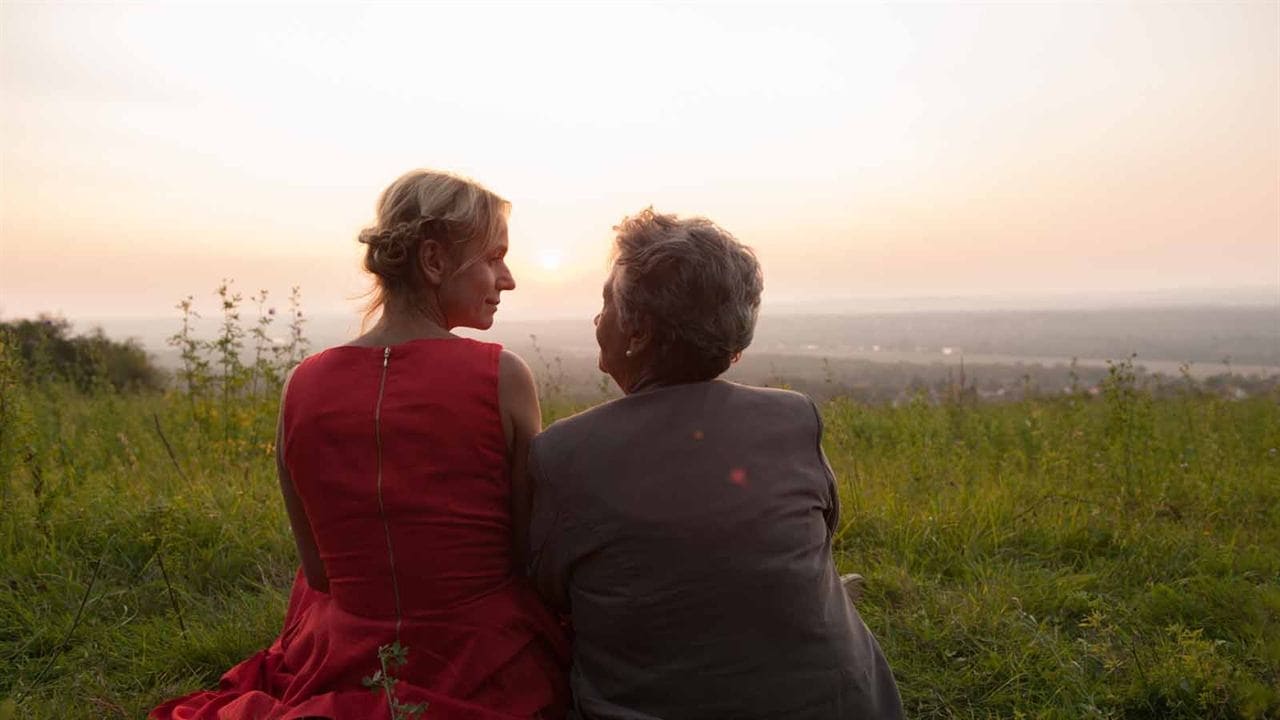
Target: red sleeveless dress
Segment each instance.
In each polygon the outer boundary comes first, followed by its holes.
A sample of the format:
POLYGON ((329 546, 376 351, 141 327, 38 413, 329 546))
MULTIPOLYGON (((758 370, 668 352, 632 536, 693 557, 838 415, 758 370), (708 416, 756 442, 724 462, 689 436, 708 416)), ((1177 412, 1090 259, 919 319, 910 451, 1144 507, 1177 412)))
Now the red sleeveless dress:
POLYGON ((512 563, 509 469, 498 401, 497 378, 500 346, 464 339, 423 339, 386 348, 335 347, 308 358, 295 370, 283 403, 283 453, 292 481, 306 509, 329 580, 329 594, 312 590, 299 571, 295 580, 281 634, 271 646, 223 675, 218 691, 203 691, 170 701, 150 713, 157 720, 225 720, 319 718, 355 719, 391 717, 386 698, 361 684, 379 668, 378 647, 397 640, 408 650, 407 664, 395 670, 397 699, 406 703, 428 702, 423 719, 563 718, 567 710, 568 641, 561 627, 512 563))

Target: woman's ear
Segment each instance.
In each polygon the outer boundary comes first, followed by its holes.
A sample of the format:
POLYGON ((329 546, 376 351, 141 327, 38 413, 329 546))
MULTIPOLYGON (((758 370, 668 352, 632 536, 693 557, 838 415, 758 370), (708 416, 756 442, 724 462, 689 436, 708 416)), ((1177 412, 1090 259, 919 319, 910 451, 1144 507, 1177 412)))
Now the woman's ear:
POLYGON ((428 238, 419 243, 418 258, 419 266, 424 278, 432 285, 440 285, 447 275, 450 263, 450 259, 443 245, 435 239, 428 238))
POLYGON ((628 337, 627 355, 630 357, 638 356, 651 347, 653 335, 652 328, 652 323, 646 318, 642 318, 637 321, 635 329, 630 331, 628 337))

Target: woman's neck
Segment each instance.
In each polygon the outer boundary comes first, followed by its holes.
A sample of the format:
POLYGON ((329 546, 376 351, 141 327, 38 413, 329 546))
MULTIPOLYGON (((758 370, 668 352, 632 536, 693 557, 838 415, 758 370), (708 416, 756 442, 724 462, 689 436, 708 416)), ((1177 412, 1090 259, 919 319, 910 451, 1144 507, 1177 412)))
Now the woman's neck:
POLYGON ((354 345, 381 346, 394 345, 413 340, 428 338, 452 338, 456 336, 449 332, 438 312, 431 312, 431 307, 421 310, 408 308, 398 304, 389 304, 384 306, 380 317, 371 329, 350 343, 354 345))
POLYGON ((622 388, 624 394, 628 395, 645 390, 660 387, 666 384, 659 379, 648 372, 642 371, 631 378, 627 386, 622 388))

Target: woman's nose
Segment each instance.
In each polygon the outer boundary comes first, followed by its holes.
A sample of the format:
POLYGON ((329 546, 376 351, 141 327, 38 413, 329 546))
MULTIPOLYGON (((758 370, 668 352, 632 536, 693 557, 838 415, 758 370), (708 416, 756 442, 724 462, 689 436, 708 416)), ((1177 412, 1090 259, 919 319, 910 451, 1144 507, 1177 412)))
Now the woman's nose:
POLYGON ((516 286, 516 283, 513 275, 509 268, 504 264, 498 278, 498 288, 502 290, 514 290, 516 286))
POLYGON ((601 317, 602 313, 597 312, 593 318, 593 324, 598 327, 601 317))

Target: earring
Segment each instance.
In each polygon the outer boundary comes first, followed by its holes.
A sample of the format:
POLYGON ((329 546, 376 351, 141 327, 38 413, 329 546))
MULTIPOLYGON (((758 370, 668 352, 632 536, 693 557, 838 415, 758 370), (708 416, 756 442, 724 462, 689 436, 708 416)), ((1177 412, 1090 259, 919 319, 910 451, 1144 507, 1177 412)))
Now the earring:
POLYGON ((625 357, 629 358, 633 356, 633 352, 631 349, 627 349, 624 353, 625 357))

